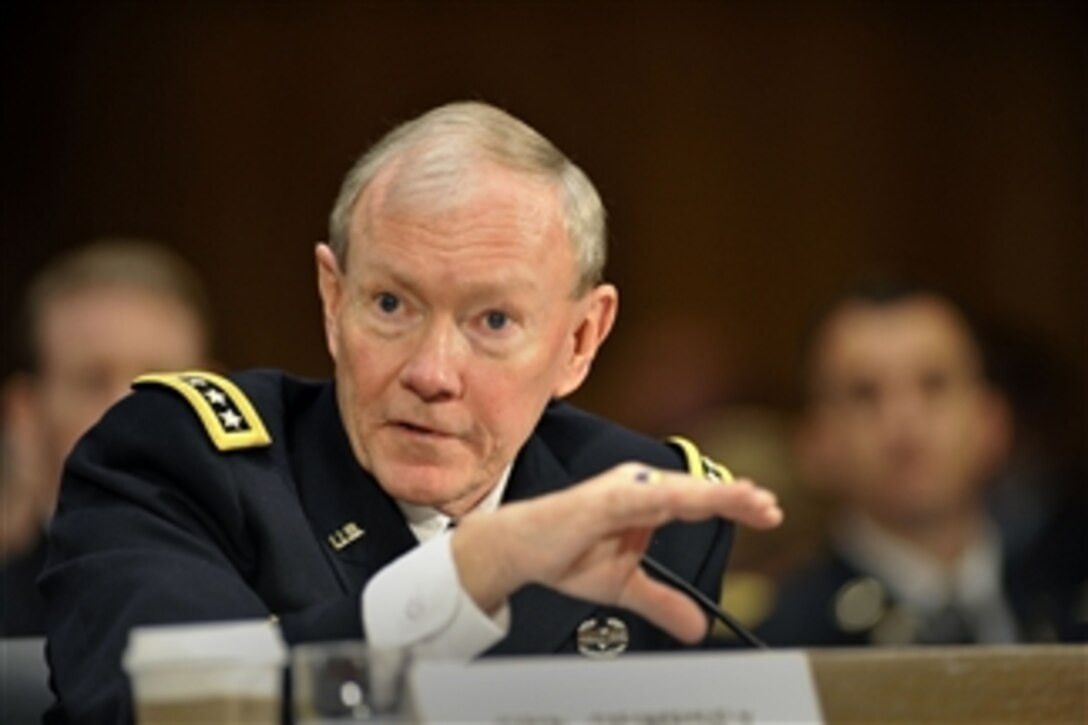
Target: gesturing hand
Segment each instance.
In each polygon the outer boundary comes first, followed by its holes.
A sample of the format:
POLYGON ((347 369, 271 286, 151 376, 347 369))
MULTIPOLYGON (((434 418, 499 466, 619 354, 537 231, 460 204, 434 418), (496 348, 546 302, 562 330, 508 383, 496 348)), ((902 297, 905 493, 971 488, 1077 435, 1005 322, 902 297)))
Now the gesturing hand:
POLYGON ((707 621, 696 604, 682 593, 649 577, 639 566, 655 528, 672 521, 697 521, 720 516, 758 529, 779 525, 783 515, 772 493, 743 480, 730 485, 717 485, 677 472, 652 470, 641 464, 623 464, 571 488, 528 501, 505 505, 492 512, 466 516, 452 538, 453 554, 463 586, 484 611, 494 611, 515 591, 528 583, 537 583, 576 597, 630 609, 685 642, 696 642, 706 634, 707 621))

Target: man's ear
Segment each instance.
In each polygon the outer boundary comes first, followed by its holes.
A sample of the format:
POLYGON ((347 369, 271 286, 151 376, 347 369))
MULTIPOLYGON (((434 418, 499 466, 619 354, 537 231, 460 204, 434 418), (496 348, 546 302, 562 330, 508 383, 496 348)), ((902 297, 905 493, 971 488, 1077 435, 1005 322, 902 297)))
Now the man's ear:
POLYGON ((568 358, 565 362, 565 367, 555 390, 555 397, 562 397, 570 394, 580 386, 588 374, 593 360, 601 345, 610 333, 616 318, 618 307, 618 290, 612 284, 601 284, 592 289, 579 304, 583 306, 582 318, 573 332, 568 358))
POLYGON ((999 473, 1008 460, 1013 448, 1015 429, 1015 417, 1010 403, 1004 394, 988 384, 980 393, 978 422, 974 427, 979 440, 979 463, 983 470, 979 477, 986 481, 999 473))
POLYGON ((0 429, 0 554, 10 556, 24 550, 40 536, 42 523, 53 508, 51 473, 42 432, 39 381, 27 372, 17 372, 5 379, 0 387, 0 411, 2 418, 0 429))
MULTIPOLYGON (((17 372, 8 376, 0 387, 0 413, 2 420, 0 431, 0 474, 6 505, 11 505, 12 500, 28 500, 39 496, 40 483, 48 477, 47 456, 44 441, 39 381, 28 372, 17 372)), ((0 540, 6 538, 0 532, 0 540)))
POLYGON ((339 337, 337 320, 344 293, 341 270, 333 250, 325 243, 317 243, 314 251, 317 275, 318 290, 321 299, 325 334, 328 351, 334 360, 338 359, 339 347, 339 337))

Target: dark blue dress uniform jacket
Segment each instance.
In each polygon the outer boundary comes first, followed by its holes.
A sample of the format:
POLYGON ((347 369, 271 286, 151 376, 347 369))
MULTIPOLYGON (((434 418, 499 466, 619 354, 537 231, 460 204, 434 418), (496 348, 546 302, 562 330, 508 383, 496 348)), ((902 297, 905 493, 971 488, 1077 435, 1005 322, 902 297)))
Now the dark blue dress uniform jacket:
MULTIPOLYGON (((252 371, 232 376, 259 413, 273 440, 270 446, 228 451, 217 450, 188 402, 168 387, 141 387, 113 408, 78 445, 67 463, 58 510, 50 531, 50 553, 40 584, 48 603, 48 656, 58 700, 46 721, 106 723, 131 720, 131 695, 119 662, 130 630, 135 625, 277 617, 287 642, 366 637, 360 622, 360 594, 369 577, 417 544, 399 509, 355 459, 338 413, 333 383, 302 381, 274 371, 252 371), (328 537, 349 522, 355 522, 366 534, 338 552, 328 537)), ((516 460, 504 500, 526 499, 565 487, 632 458, 665 468, 684 469, 685 457, 671 446, 644 437, 561 403, 552 403, 516 460)), ((509 654, 574 652, 576 627, 589 617, 616 612, 530 585, 513 596, 511 632, 490 652, 509 654)), ((673 524, 657 530, 650 554, 717 600, 733 527, 722 520, 696 524, 673 524)), ((625 611, 632 651, 678 646, 668 635, 625 611)))

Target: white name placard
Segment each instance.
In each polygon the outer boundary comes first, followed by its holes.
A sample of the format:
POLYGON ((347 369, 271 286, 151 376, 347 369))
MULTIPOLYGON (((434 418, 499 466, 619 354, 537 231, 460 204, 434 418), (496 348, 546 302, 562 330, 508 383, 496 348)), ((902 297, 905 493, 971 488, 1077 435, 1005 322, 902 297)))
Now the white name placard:
POLYGON ((409 694, 417 721, 427 723, 467 722, 536 725, 567 723, 679 724, 714 723, 718 725, 822 722, 817 696, 806 657, 800 652, 628 654, 612 660, 589 660, 579 657, 491 658, 468 664, 417 661, 409 677, 409 694))

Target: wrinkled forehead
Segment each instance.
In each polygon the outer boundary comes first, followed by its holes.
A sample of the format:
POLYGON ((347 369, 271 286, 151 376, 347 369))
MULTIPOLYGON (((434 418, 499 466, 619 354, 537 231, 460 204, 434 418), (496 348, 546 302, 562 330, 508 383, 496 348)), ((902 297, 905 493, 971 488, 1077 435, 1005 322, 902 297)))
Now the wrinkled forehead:
POLYGON ((378 174, 362 193, 352 214, 349 237, 351 246, 355 248, 381 236, 377 231, 390 223, 408 223, 452 236, 467 228, 503 228, 521 240, 544 239, 566 245, 570 252, 575 251, 564 224, 560 192, 556 183, 540 175, 510 168, 487 160, 452 158, 439 154, 435 158, 408 156, 391 163, 378 174))

